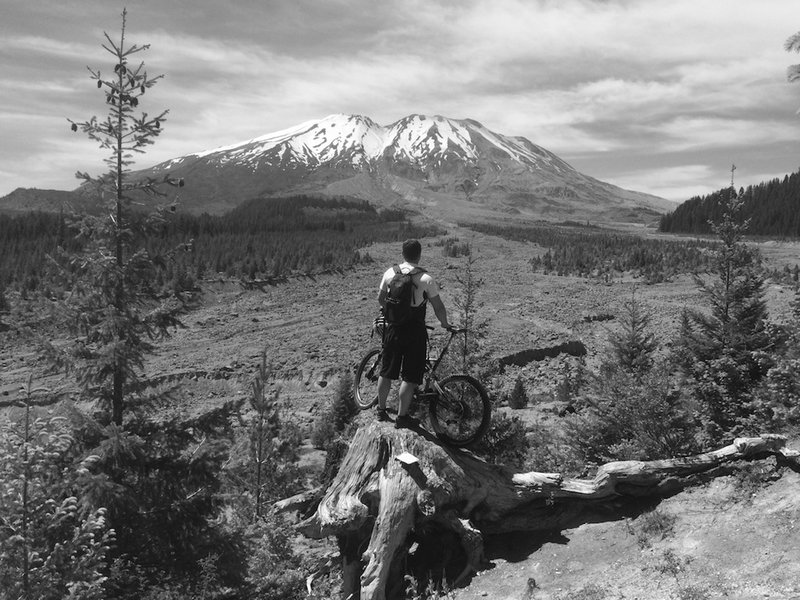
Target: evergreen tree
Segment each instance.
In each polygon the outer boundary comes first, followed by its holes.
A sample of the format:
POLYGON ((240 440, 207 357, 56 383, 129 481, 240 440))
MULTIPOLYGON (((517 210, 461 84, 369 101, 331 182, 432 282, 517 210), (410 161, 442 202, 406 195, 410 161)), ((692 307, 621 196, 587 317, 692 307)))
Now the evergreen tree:
POLYGON ((460 313, 460 326, 467 329, 463 347, 461 371, 470 372, 477 366, 480 359, 481 341, 485 338, 488 321, 481 314, 483 303, 480 299, 479 294, 484 282, 476 273, 475 265, 479 259, 468 244, 463 253, 466 257, 465 265, 456 276, 456 281, 459 285, 459 289, 453 298, 453 303, 460 313))
POLYGON ((167 110, 153 117, 137 112, 141 97, 162 77, 149 77, 142 63, 132 65, 131 58, 149 47, 129 43, 126 38, 127 11, 122 12, 122 30, 117 42, 106 33, 103 48, 114 57, 113 74, 108 77, 89 67, 89 73, 104 97, 109 114, 101 120, 95 117, 81 123, 71 121, 73 131, 81 131, 109 152, 107 172, 97 177, 78 172, 86 188, 105 202, 101 214, 84 216, 75 223, 81 241, 78 250, 64 249, 60 256, 62 295, 57 304, 74 337, 65 354, 53 349, 52 358, 65 362, 80 385, 85 401, 99 401, 102 410, 92 415, 72 412, 76 450, 93 457, 94 483, 84 491, 88 502, 107 508, 107 516, 116 533, 116 543, 108 555, 115 567, 105 586, 106 598, 139 598, 156 580, 171 579, 192 590, 194 577, 210 554, 220 552, 219 577, 230 586, 242 581, 244 560, 238 553, 238 541, 218 523, 223 466, 229 457, 233 417, 239 406, 232 402, 198 415, 163 414, 164 392, 149 385, 144 369, 145 357, 155 349, 154 343, 180 324, 178 318, 185 307, 185 299, 179 292, 167 297, 152 284, 164 263, 174 264, 174 252, 149 252, 148 245, 166 224, 166 209, 147 214, 134 210, 134 198, 160 197, 159 184, 181 184, 168 178, 137 180, 130 175, 133 156, 144 151, 161 132, 167 110))
POLYGON ((688 309, 682 319, 678 348, 684 370, 694 382, 695 393, 704 410, 709 441, 719 441, 726 436, 740 434, 750 414, 749 399, 754 386, 766 372, 770 365, 769 350, 773 343, 767 328, 767 311, 758 254, 741 240, 748 224, 740 221, 738 214, 741 203, 732 187, 722 217, 712 227, 721 243, 715 253, 714 278, 710 283, 697 278, 697 283, 709 306, 709 313, 688 309))
POLYGON ((252 393, 250 399, 250 406, 253 412, 248 424, 249 461, 238 469, 242 473, 240 477, 253 498, 254 504, 254 516, 257 520, 266 514, 268 506, 277 499, 290 496, 300 490, 301 484, 301 475, 297 463, 299 459, 300 433, 292 424, 282 422, 278 404, 280 390, 270 385, 272 373, 264 350, 258 372, 252 384, 252 393))
POLYGON ((651 460, 688 454, 695 449, 695 428, 685 395, 672 381, 672 367, 664 361, 655 361, 654 356, 659 347, 650 326, 650 315, 641 306, 632 292, 621 318, 623 329, 611 334, 608 351, 597 372, 590 375, 587 386, 581 390, 574 403, 580 409, 566 421, 567 442, 585 463, 600 463, 612 460, 651 460))
POLYGON ((517 409, 521 409, 526 407, 528 403, 528 399, 524 384, 521 378, 517 377, 513 390, 509 396, 508 403, 511 408, 517 409))
POLYGON ((612 351, 620 367, 633 375, 639 375, 649 370, 653 363, 653 354, 658 346, 655 336, 650 328, 651 322, 651 316, 636 299, 634 290, 631 294, 631 298, 624 303, 620 321, 623 329, 613 331, 610 336, 610 343, 612 351))
POLYGON ((131 207, 134 191, 157 197, 159 183, 181 184, 166 177, 159 182, 152 179, 132 180, 130 176, 133 155, 144 151, 161 132, 167 110, 154 117, 136 113, 140 98, 163 76, 149 77, 143 63, 131 65, 132 56, 150 47, 127 43, 125 38, 127 12, 123 10, 121 35, 117 43, 106 33, 103 48, 115 58, 113 74, 105 79, 100 71, 88 68, 105 98, 109 113, 103 120, 95 117, 81 123, 71 122, 73 131, 80 130, 110 153, 105 162, 110 170, 96 178, 82 171, 76 175, 105 202, 105 211, 99 216, 86 216, 79 223, 80 236, 86 248, 82 256, 67 256, 69 262, 62 273, 65 277, 64 284, 69 291, 62 304, 69 317, 68 321, 77 335, 68 358, 83 389, 110 407, 111 419, 117 426, 122 424, 127 395, 138 380, 144 357, 153 350, 152 340, 168 334, 169 329, 179 324, 178 315, 183 308, 180 298, 161 299, 152 285, 158 265, 164 258, 151 256, 145 249, 143 241, 164 220, 161 210, 146 219, 136 218, 131 207))

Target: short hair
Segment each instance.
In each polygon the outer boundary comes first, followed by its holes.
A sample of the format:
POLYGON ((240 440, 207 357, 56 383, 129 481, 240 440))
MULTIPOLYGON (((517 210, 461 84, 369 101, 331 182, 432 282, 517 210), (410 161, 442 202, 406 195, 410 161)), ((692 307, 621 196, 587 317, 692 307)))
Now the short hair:
POLYGON ((422 250, 420 242, 415 239, 410 239, 403 242, 402 249, 402 254, 404 259, 409 262, 416 262, 420 260, 422 250))

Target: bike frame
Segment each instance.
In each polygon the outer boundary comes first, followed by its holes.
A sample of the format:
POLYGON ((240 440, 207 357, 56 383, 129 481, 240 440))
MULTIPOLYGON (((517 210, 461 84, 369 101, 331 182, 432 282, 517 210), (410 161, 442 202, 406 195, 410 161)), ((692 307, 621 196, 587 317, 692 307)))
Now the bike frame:
MULTIPOLYGON (((444 391, 439 385, 436 370, 446 354, 455 336, 466 332, 466 329, 456 328, 449 329, 450 335, 435 360, 430 359, 431 347, 429 340, 426 346, 426 360, 423 386, 417 387, 414 393, 415 399, 419 401, 425 400, 429 400, 433 397, 438 396, 442 398, 446 398, 444 391)), ((426 326, 429 330, 433 330, 431 326, 426 326)))
POLYGON ((435 361, 432 362, 430 358, 430 343, 427 344, 426 357, 426 371, 430 374, 434 374, 438 366, 446 354, 455 336, 466 331, 463 329, 450 329, 450 335, 435 361))

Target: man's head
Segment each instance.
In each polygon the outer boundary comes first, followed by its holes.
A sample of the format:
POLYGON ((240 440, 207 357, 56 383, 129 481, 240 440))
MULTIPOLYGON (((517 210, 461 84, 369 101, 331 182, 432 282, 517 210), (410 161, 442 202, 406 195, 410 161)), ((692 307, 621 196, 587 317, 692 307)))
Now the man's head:
POLYGON ((415 239, 410 239, 403 242, 402 251, 403 258, 408 262, 415 263, 419 262, 421 255, 421 245, 419 241, 415 239))

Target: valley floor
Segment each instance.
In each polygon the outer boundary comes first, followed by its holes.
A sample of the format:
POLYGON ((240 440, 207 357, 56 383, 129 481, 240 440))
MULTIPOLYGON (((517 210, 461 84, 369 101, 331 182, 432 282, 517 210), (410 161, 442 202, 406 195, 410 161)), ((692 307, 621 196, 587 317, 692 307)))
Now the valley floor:
MULTIPOLYGON (((646 515, 584 525, 549 539, 496 540, 488 546, 493 567, 476 575, 468 587, 454 592, 457 600, 492 599, 592 600, 613 599, 705 599, 800 598, 800 474, 783 471, 779 479, 750 488, 734 476, 723 477, 663 501, 656 509, 674 517, 674 527, 662 537, 637 534, 646 515)), ((399 260, 399 244, 379 244, 366 249, 375 262, 350 271, 290 279, 288 283, 260 290, 245 290, 235 281, 205 281, 202 305, 185 318, 185 326, 161 344, 146 366, 148 376, 186 383, 166 410, 199 411, 248 393, 263 351, 282 385, 282 410, 308 429, 332 396, 334 384, 377 340, 370 337, 371 323, 377 312, 377 288, 382 270, 399 260)), ((486 346, 494 359, 577 340, 585 346, 590 367, 600 359, 623 302, 633 294, 653 313, 655 330, 662 344, 670 343, 683 307, 697 307, 700 296, 690 276, 652 286, 630 277, 607 282, 532 273, 528 261, 542 250, 533 244, 511 242, 463 230, 450 231, 471 245, 476 259, 474 275, 483 282, 478 291, 480 318, 488 320, 486 346)), ((9 337, 0 344, 0 400, 8 407, 30 373, 41 383, 70 395, 63 379, 45 375, 31 346, 9 337)), ((575 359, 567 354, 508 369, 507 377, 520 376, 544 408, 575 359)), ((423 264, 443 285, 443 298, 455 322, 459 322, 455 302, 468 260, 445 257, 433 238, 423 241, 423 264)), ((768 285, 767 298, 773 319, 786 320, 793 294, 787 287, 768 285)), ((800 262, 797 245, 764 245, 765 254, 777 264, 800 262)), ((531 410, 520 413, 528 422, 556 418, 552 412, 531 410)), ((309 450, 306 461, 318 464, 322 456, 309 450)), ((436 331, 433 344, 444 336, 436 331)))

